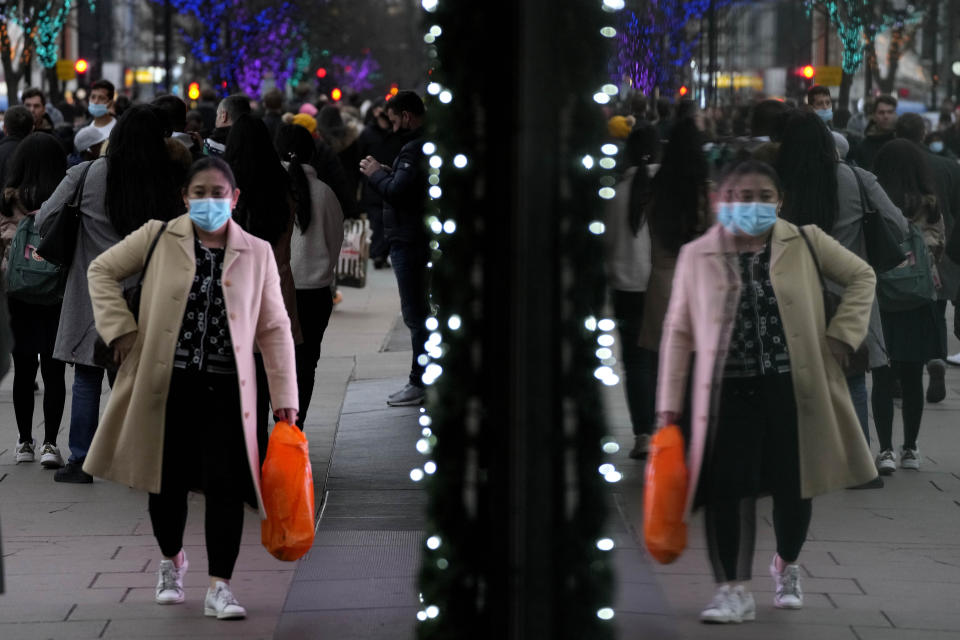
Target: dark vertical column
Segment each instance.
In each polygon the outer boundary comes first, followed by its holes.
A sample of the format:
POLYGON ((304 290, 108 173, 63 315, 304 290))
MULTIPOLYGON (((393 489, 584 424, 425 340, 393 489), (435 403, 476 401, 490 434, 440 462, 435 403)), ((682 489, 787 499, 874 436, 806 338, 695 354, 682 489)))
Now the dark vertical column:
POLYGON ((167 93, 171 93, 172 83, 172 18, 173 10, 170 0, 164 0, 163 9, 164 66, 164 88, 167 93))
POLYGON ((718 37, 717 20, 715 0, 710 0, 707 14, 708 26, 709 48, 709 86, 708 101, 711 106, 716 106, 718 98, 717 94, 718 50, 718 37))

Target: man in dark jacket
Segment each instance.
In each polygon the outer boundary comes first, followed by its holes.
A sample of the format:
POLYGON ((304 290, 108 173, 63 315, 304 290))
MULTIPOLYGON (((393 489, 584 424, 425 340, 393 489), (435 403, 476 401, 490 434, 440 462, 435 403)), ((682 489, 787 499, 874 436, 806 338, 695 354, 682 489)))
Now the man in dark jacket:
POLYGON ((249 115, 252 111, 249 98, 241 94, 234 94, 223 99, 218 106, 216 111, 215 128, 208 139, 204 139, 204 155, 222 156, 226 148, 226 141, 233 123, 243 115, 249 115))
MULTIPOLYGON (((363 131, 358 141, 360 157, 372 156, 383 165, 391 165, 408 138, 404 133, 394 132, 383 104, 376 104, 371 107, 373 118, 363 131)), ((367 213, 372 232, 370 255, 374 262, 374 267, 378 269, 388 267, 389 248, 384 238, 383 219, 383 199, 371 186, 365 176, 362 183, 361 209, 367 213)))
POLYGON ((3 121, 5 136, 0 142, 0 190, 5 183, 5 177, 7 164, 22 139, 33 131, 35 121, 34 117, 26 107, 17 105, 6 110, 3 121))
POLYGON ((264 93, 263 100, 264 112, 262 118, 270 134, 271 141, 275 139, 278 130, 282 122, 283 93, 279 89, 275 88, 264 93))
POLYGON ((410 140, 401 148, 390 169, 369 155, 361 160, 360 169, 369 180, 369 184, 383 199, 384 236, 389 248, 390 259, 398 282, 403 320, 410 331, 413 349, 412 364, 408 383, 404 388, 388 397, 387 403, 392 406, 406 406, 422 404, 425 395, 423 377, 425 367, 421 360, 429 334, 425 322, 430 312, 429 303, 427 264, 429 260, 429 246, 424 220, 427 179, 422 150, 425 109, 422 99, 413 91, 401 91, 387 103, 387 114, 396 131, 410 131, 410 140))
POLYGON ((874 110, 862 141, 849 153, 848 158, 858 166, 872 172, 875 156, 881 147, 895 137, 894 131, 897 118, 896 110, 897 102, 896 98, 886 95, 881 95, 876 98, 874 105, 874 110))

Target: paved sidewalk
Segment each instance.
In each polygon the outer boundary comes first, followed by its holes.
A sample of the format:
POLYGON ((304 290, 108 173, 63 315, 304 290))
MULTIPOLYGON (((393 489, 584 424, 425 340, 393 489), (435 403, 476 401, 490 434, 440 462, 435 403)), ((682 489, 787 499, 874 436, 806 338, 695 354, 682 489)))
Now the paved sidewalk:
MULTIPOLYGON (((15 465, 13 459, 16 430, 10 393, 11 375, 0 387, 0 512, 7 594, 0 595, 0 640, 158 637, 163 638, 272 638, 298 564, 275 561, 260 545, 259 520, 250 510, 246 513, 243 543, 233 582, 234 589, 250 616, 242 623, 221 622, 202 616, 202 600, 207 583, 202 521, 203 497, 192 496, 184 546, 192 564, 186 579, 186 604, 164 608, 152 603, 159 554, 151 531, 144 493, 99 480, 92 485, 63 485, 52 482, 52 473, 35 464, 15 465)), ((371 271, 368 286, 364 290, 343 289, 344 300, 334 312, 324 340, 324 352, 318 368, 316 386, 306 426, 318 496, 322 495, 340 412, 349 381, 355 377, 394 376, 409 364, 409 353, 379 353, 396 322, 399 304, 392 271, 371 271)), ((69 408, 69 402, 58 442, 66 454, 69 408)), ((42 433, 42 413, 37 403, 35 434, 42 433)), ((101 408, 106 405, 106 386, 101 408)))

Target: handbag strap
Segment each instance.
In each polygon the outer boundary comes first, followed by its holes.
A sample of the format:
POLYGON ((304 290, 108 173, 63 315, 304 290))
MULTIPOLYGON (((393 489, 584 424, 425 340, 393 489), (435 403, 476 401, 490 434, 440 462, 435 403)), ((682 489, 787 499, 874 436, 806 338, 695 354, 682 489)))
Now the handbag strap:
POLYGON ((876 209, 872 207, 872 204, 867 193, 862 179, 856 168, 850 165, 847 165, 853 173, 858 185, 860 203, 864 220, 868 214, 876 213, 876 209))
POLYGON ((159 239, 166 229, 168 223, 164 221, 160 229, 153 239, 149 248, 140 277, 138 285, 142 287, 147 269, 159 239))
MULTIPOLYGON (((826 296, 827 290, 825 279, 823 275, 818 257, 812 246, 810 241, 802 227, 798 225, 797 228, 805 243, 811 255, 817 272, 823 296, 826 296)), ((826 315, 827 311, 826 305, 824 310, 826 315)), ((828 325, 830 318, 827 318, 828 325)))
POLYGON ((79 207, 82 202, 85 184, 88 172, 92 165, 100 159, 98 158, 86 164, 81 173, 78 184, 75 189, 71 202, 71 207, 79 207))

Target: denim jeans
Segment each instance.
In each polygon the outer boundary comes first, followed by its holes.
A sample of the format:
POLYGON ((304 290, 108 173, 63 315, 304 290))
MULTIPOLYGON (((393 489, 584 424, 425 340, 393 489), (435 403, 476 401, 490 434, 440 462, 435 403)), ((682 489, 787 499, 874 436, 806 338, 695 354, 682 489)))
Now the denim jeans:
POLYGON ((428 247, 413 243, 392 242, 390 246, 390 260, 397 280, 401 304, 401 311, 404 323, 410 329, 413 354, 409 381, 412 386, 424 387, 422 377, 425 367, 418 360, 421 355, 425 354, 425 345, 430 333, 424 325, 429 313, 429 289, 427 265, 429 254, 428 247))
POLYGON ((866 385, 866 374, 862 373, 847 377, 847 381, 850 394, 860 425, 868 445, 870 444, 868 409, 868 395, 866 385))
MULTIPOLYGON (((98 424, 101 393, 104 374, 105 370, 98 367, 79 364, 75 364, 75 374, 72 390, 72 400, 69 439, 69 446, 71 453, 68 462, 82 464, 88 452, 98 424)), ((108 379, 111 386, 115 375, 111 374, 108 379)))

